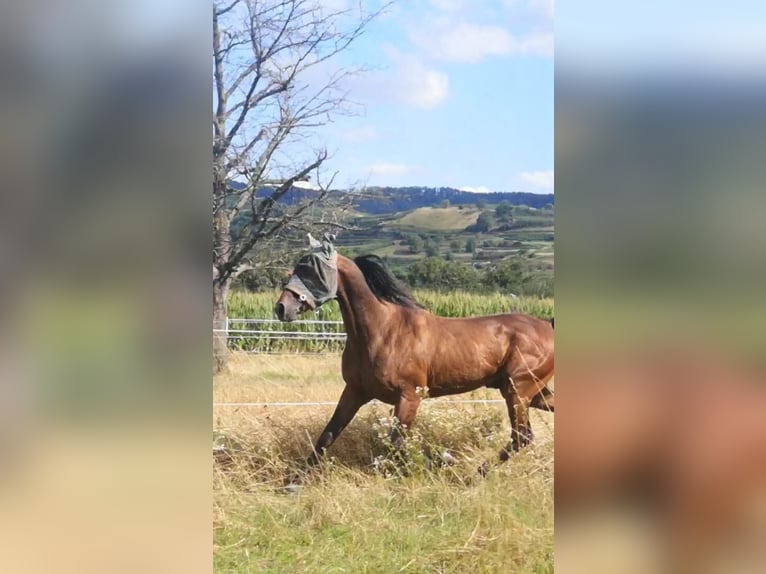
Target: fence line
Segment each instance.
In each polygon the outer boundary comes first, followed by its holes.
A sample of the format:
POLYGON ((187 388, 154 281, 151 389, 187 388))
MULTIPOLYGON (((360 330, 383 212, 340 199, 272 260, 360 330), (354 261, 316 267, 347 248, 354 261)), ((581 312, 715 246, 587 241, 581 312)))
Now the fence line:
MULTIPOLYGON (((214 402, 212 407, 286 407, 309 406, 336 406, 338 401, 297 401, 295 402, 214 402)), ((423 405, 439 404, 443 405, 452 404, 505 404, 505 400, 501 399, 473 399, 433 400, 424 400, 423 405)), ((374 399, 369 404, 379 404, 392 406, 374 399)))
MULTIPOLYGON (((286 323, 278 319, 264 318, 231 318, 227 317, 228 322, 247 323, 280 324, 284 325, 286 323)), ((293 325, 314 324, 320 324, 343 325, 343 321, 333 320, 296 320, 287 324, 293 325)))
POLYGON ((213 331, 214 336, 226 339, 228 348, 250 353, 259 353, 270 354, 276 352, 314 353, 321 350, 341 349, 346 340, 343 321, 331 320, 304 319, 286 323, 274 318, 227 318, 214 326, 213 331))
POLYGON ((231 339, 254 339, 267 338, 289 340, 332 340, 343 341, 347 338, 345 333, 322 332, 316 332, 312 333, 308 332, 287 331, 232 329, 227 331, 222 329, 216 330, 214 328, 213 333, 228 333, 231 339))

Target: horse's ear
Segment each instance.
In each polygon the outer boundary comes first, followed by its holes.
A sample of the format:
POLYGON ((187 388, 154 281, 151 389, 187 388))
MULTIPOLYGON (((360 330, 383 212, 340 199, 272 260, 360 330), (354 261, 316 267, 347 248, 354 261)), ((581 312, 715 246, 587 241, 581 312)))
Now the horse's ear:
POLYGON ((310 234, 312 233, 308 233, 308 235, 309 245, 312 251, 319 251, 322 247, 322 243, 316 239, 310 234))
POLYGON ((323 255, 329 259, 335 254, 335 249, 333 242, 335 239, 335 235, 327 233, 324 234, 321 242, 315 238, 310 233, 308 234, 309 244, 313 253, 323 255))
POLYGON ((335 239, 335 235, 328 233, 323 234, 322 249, 325 255, 329 258, 333 256, 335 252, 335 248, 333 243, 335 239))

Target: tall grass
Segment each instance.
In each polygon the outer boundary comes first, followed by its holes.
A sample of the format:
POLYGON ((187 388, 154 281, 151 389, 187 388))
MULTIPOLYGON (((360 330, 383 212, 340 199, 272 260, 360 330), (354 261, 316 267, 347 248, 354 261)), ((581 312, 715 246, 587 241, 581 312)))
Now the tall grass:
MULTIPOLYGON (((465 405, 443 401, 425 401, 406 439, 403 457, 392 451, 389 436, 393 413, 388 405, 365 405, 329 450, 321 466, 306 474, 304 461, 333 411, 333 406, 271 407, 218 406, 214 415, 214 571, 218 573, 251 572, 290 573, 435 573, 553 572, 553 414, 531 412, 536 441, 503 465, 494 465, 483 479, 476 470, 486 462, 493 462, 510 437, 505 404, 465 405)), ((299 401, 334 401, 342 390, 339 355, 328 353, 294 356, 233 353, 227 370, 214 377, 214 400, 218 403, 299 401)), ((436 316, 459 317, 518 311, 545 319, 553 315, 553 300, 522 297, 515 299, 499 294, 445 293, 418 289, 414 297, 436 316)), ((261 293, 233 292, 229 300, 229 318, 270 318, 278 291, 261 293)), ((281 351, 341 349, 343 342, 240 340, 231 341, 234 348, 281 351)), ((341 321, 338 304, 332 301, 304 318, 341 321)), ((277 324, 273 328, 291 332, 317 330, 314 325, 277 324)), ((496 390, 482 389, 460 398, 499 398, 496 390)))
MULTIPOLYGON (((384 472, 369 464, 357 464, 352 447, 358 447, 360 455, 381 444, 372 435, 376 425, 361 419, 328 455, 328 459, 296 488, 283 489, 284 467, 296 464, 288 453, 299 435, 293 427, 285 429, 280 442, 248 441, 238 445, 246 452, 215 465, 214 502, 214 572, 326 573, 330 572, 367 573, 411 572, 415 573, 516 572, 553 572, 553 522, 552 449, 550 444, 531 448, 515 456, 513 461, 493 469, 485 479, 476 476, 476 465, 496 453, 464 442, 455 464, 431 469, 416 461, 401 467, 386 459, 393 472, 384 472)), ((424 417, 423 426, 433 421, 433 417, 424 417)), ((303 443, 300 456, 307 452, 303 443)))
MULTIPOLYGON (((553 315, 555 301, 551 298, 521 297, 512 298, 500 293, 482 294, 459 291, 447 293, 430 290, 414 290, 415 299, 436 315, 448 317, 461 317, 510 312, 520 312, 543 318, 549 318, 553 315)), ((230 317, 255 318, 272 318, 274 304, 279 296, 279 290, 256 293, 241 291, 232 292, 228 300, 228 313, 230 317)), ((331 302, 319 308, 316 314, 310 314, 305 317, 326 320, 342 320, 337 303, 331 302)))
MULTIPOLYGON (((320 468, 309 474, 301 474, 312 445, 332 413, 333 407, 279 408, 220 408, 215 411, 214 502, 214 571, 221 572, 325 573, 329 572, 374 573, 553 572, 553 419, 550 413, 531 413, 537 441, 505 464, 494 466, 484 479, 476 471, 486 461, 496 461, 498 450, 508 442, 508 423, 505 404, 468 405, 424 402, 406 441, 403 461, 393 455, 388 437, 392 420, 389 406, 378 404, 365 405, 329 450, 320 468), (299 485, 285 483, 297 474, 303 478, 299 485), (445 450, 453 459, 445 464, 445 450)), ((329 372, 340 367, 337 355, 301 356, 295 360, 282 357, 239 355, 228 373, 215 377, 214 394, 215 400, 292 400, 297 392, 302 400, 325 400, 340 393, 342 383, 337 375, 334 383, 328 382, 329 372)))
MULTIPOLYGON (((554 302, 552 298, 543 299, 532 297, 511 298, 503 294, 481 294, 458 291, 446 293, 429 290, 416 290, 414 294, 417 301, 424 305, 426 309, 438 316, 449 317, 462 317, 488 315, 500 313, 519 312, 546 319, 553 316, 554 302)), ((228 314, 231 319, 230 329, 246 329, 254 326, 236 322, 237 318, 271 318, 273 314, 273 306, 279 295, 279 291, 255 293, 236 291, 229 296, 228 305, 228 314)), ((308 352, 333 350, 338 351, 343 348, 343 342, 337 341, 291 340, 280 340, 267 337, 243 337, 239 338, 235 336, 230 339, 230 347, 237 350, 283 352, 299 351, 308 352)), ((291 333, 313 333, 322 331, 343 330, 327 325, 299 324, 284 324, 274 325, 260 324, 257 329, 283 331, 291 333)), ((302 318, 306 319, 326 321, 342 321, 338 304, 333 301, 322 306, 314 313, 308 313, 302 318)))

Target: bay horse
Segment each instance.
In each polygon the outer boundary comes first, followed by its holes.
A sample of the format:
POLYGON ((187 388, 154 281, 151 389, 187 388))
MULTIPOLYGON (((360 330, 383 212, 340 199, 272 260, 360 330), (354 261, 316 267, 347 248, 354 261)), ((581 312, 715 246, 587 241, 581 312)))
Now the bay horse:
POLYGON ((501 462, 533 439, 528 413, 529 406, 554 411, 553 393, 546 385, 554 372, 554 331, 550 322, 519 313, 465 318, 447 318, 436 316, 419 306, 376 255, 364 255, 352 260, 337 253, 329 241, 319 242, 310 237, 315 250, 299 260, 274 309, 279 320, 290 322, 302 313, 334 298, 338 300, 348 339, 342 357, 342 375, 345 385, 334 413, 320 436, 307 462, 311 466, 317 464, 320 456, 336 439, 363 405, 374 399, 393 405, 395 420, 391 437, 394 446, 401 446, 402 432, 413 424, 425 388, 429 397, 465 393, 484 386, 499 389, 506 402, 511 426, 511 441, 500 453, 501 462))

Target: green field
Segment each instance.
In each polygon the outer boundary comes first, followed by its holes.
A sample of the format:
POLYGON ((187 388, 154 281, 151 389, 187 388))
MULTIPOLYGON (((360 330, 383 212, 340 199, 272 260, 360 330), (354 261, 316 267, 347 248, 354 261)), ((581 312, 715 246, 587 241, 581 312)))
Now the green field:
MULTIPOLYGON (((482 294, 460 292, 444 293, 433 291, 419 290, 414 292, 415 299, 436 315, 448 317, 461 317, 510 312, 520 312, 547 319, 553 316, 554 310, 553 299, 542 299, 531 297, 521 297, 514 299, 500 293, 482 294)), ((279 290, 260 293, 250 293, 242 291, 235 291, 230 295, 228 303, 228 315, 231 319, 230 329, 247 329, 253 327, 245 324, 238 323, 233 319, 258 318, 271 318, 273 314, 273 306, 279 295, 279 290)), ((270 341, 266 338, 253 338, 248 334, 246 338, 230 338, 230 348, 246 351, 311 351, 340 350, 344 345, 340 342, 292 341, 270 341)), ((342 321, 339 308, 335 301, 331 301, 319 308, 318 313, 309 313, 300 318, 331 321, 342 321)), ((314 325, 282 323, 270 326, 262 325, 258 328, 294 332, 313 332, 321 330, 328 330, 328 326, 320 327, 314 325)))

